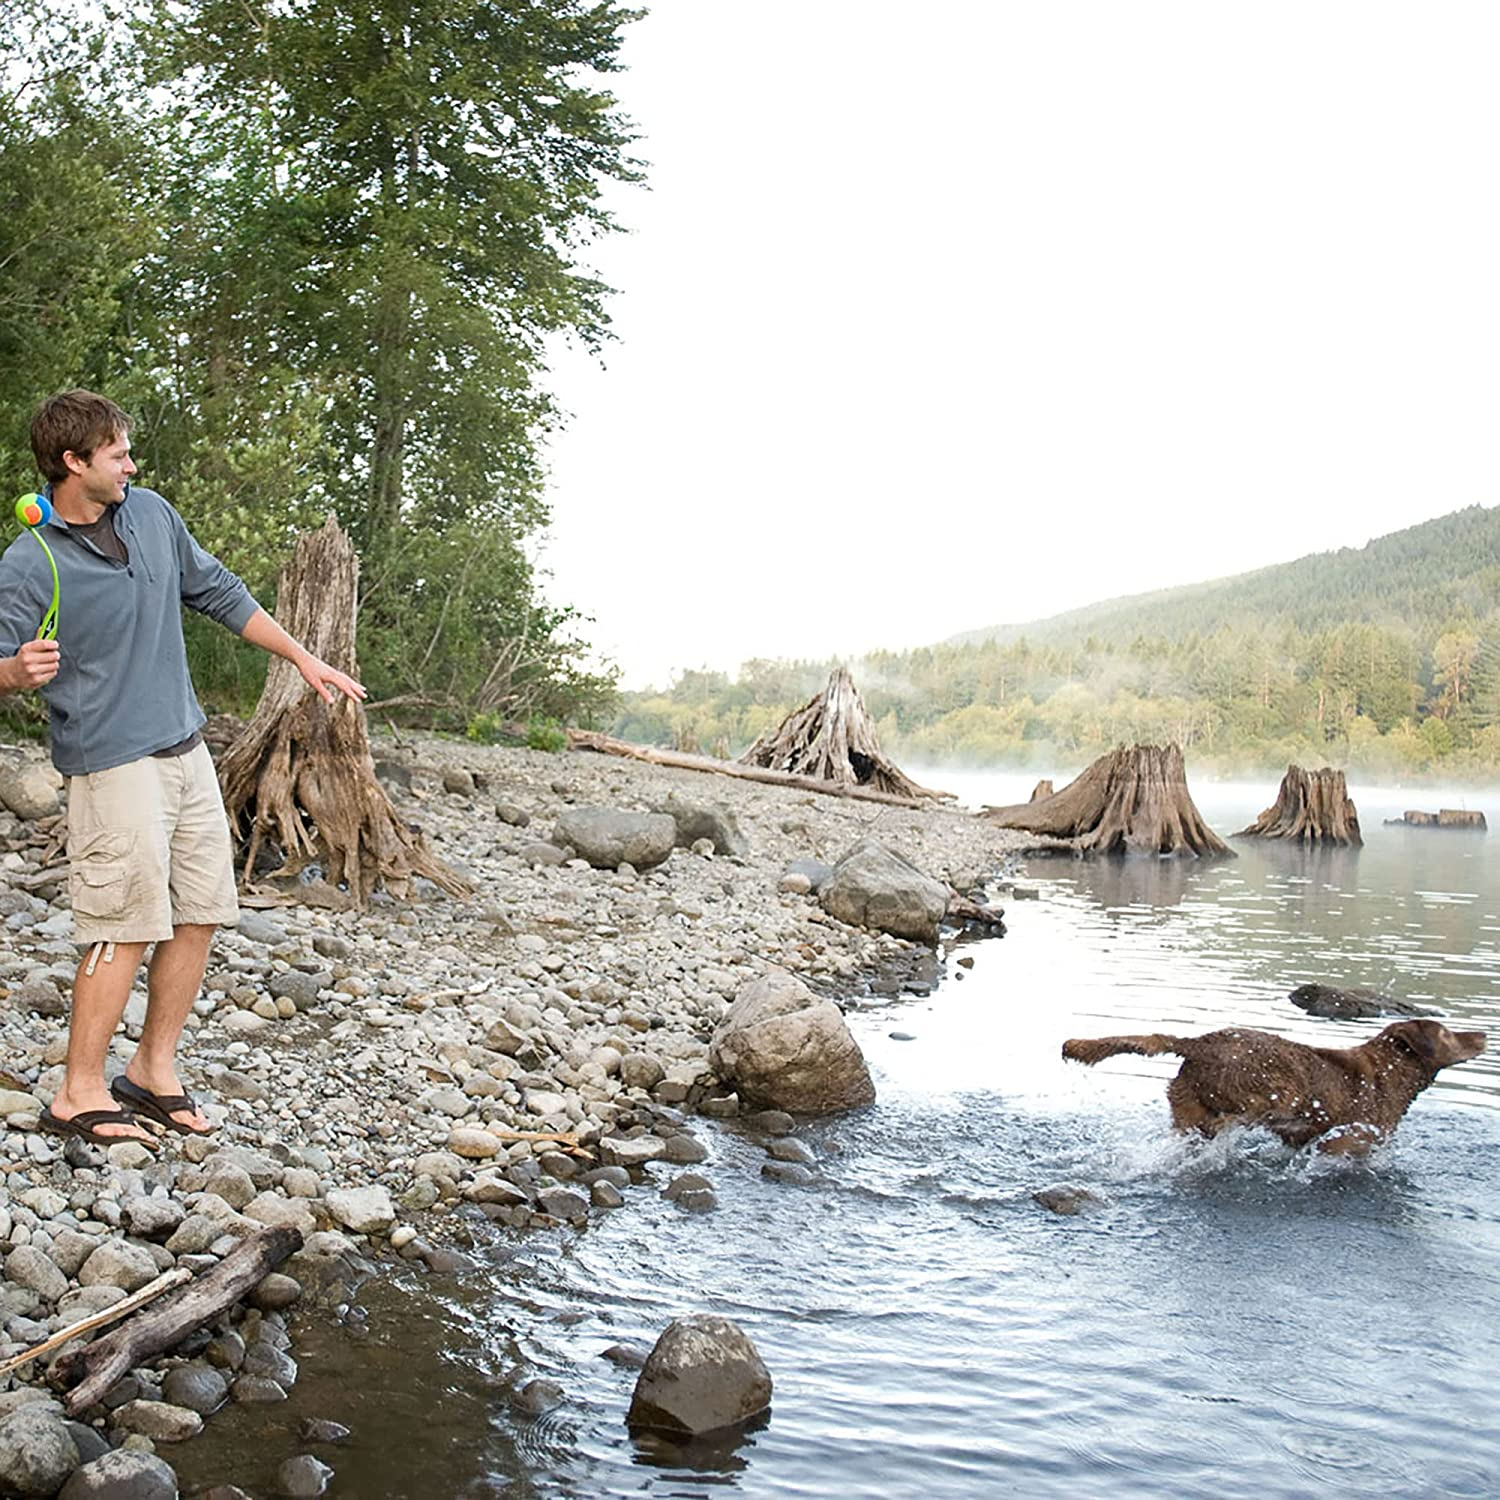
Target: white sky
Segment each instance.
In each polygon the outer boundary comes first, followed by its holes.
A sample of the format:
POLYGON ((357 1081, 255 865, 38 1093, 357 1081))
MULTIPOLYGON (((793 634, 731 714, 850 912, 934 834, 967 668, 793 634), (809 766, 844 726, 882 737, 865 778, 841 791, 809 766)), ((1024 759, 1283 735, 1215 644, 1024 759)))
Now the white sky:
POLYGON ((596 617, 585 633, 639 687, 684 668, 919 645, 986 624, 1033 619, 1110 596, 1228 574, 1373 537, 1472 503, 1494 504, 1500 381, 1500 7, 1490 3, 1148 3, 980 0, 657 0, 630 33, 617 92, 642 131, 651 187, 612 197, 631 232, 600 245, 594 263, 619 293, 604 367, 571 353, 558 362, 554 387, 573 419, 552 446, 554 524, 542 555, 551 595, 596 617))

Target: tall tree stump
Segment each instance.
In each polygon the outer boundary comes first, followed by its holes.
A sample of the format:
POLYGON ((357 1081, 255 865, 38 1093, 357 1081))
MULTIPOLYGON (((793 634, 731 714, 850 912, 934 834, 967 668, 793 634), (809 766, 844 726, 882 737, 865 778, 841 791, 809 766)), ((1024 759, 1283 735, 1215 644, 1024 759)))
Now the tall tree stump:
POLYGON ((1178 854, 1205 857, 1233 857, 1233 851, 1206 825, 1188 793, 1182 751, 1178 745, 1120 747, 1095 761, 1063 789, 1038 801, 984 810, 982 817, 999 825, 1067 840, 1079 854, 1178 854))
MULTIPOLYGON (((346 886, 351 903, 363 907, 378 882, 398 897, 408 893, 411 877, 422 875, 451 894, 467 894, 472 887, 428 852, 423 838, 403 824, 375 776, 364 709, 341 696, 330 706, 315 693, 291 663, 273 657, 255 714, 219 762, 219 781, 232 828, 245 847, 242 881, 248 882, 263 846, 269 841, 279 847, 283 861, 272 877, 293 876, 312 862, 322 863, 328 887, 346 886)), ((359 561, 348 538, 331 514, 320 531, 302 534, 278 584, 277 617, 286 630, 316 656, 356 678, 355 629, 359 561)))
POLYGON ((1307 845, 1323 844, 1361 847, 1362 839, 1355 805, 1348 795, 1344 773, 1328 767, 1309 772, 1296 765, 1290 765, 1281 783, 1275 804, 1261 813, 1253 823, 1232 836, 1295 840, 1307 845))
POLYGON ((847 668, 838 667, 831 673, 825 690, 774 728, 763 733, 739 758, 739 763, 812 778, 845 788, 859 787, 909 799, 948 798, 951 794, 925 789, 906 776, 881 751, 875 726, 847 668))

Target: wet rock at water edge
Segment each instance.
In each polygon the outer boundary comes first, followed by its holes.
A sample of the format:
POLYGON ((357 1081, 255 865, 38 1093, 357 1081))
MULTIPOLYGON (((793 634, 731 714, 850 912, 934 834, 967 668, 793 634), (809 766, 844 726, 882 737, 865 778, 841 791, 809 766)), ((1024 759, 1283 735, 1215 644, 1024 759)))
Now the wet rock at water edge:
POLYGON ((1348 989, 1315 983, 1297 986, 1288 996, 1291 1002, 1308 1013, 1322 1018, 1346 1020, 1372 1018, 1389 1015, 1412 1016, 1429 1016, 1436 1013, 1429 1008, 1394 998, 1372 990, 1360 988, 1348 989))
POLYGON ((343 1424, 328 1419, 306 1418, 300 1424, 298 1436, 302 1442, 340 1443, 351 1435, 351 1429, 343 1424))
POLYGON ((831 877, 820 889, 819 898, 826 912, 844 922, 927 943, 936 943, 939 925, 948 909, 949 891, 944 884, 924 874, 902 856, 871 840, 863 840, 850 849, 838 862, 831 877))
POLYGON ((814 995, 803 982, 785 971, 775 971, 744 983, 710 1039, 709 1062, 719 1077, 733 1084, 741 1096, 781 1110, 820 1114, 872 1103, 876 1095, 864 1058, 837 1005, 814 995))
POLYGON ((58 1500, 178 1500, 179 1491, 175 1473, 169 1464, 156 1455, 121 1448, 104 1454, 76 1469, 59 1493, 58 1500))
POLYGON ((797 1162, 787 1162, 771 1160, 762 1165, 761 1175, 771 1181, 790 1186, 812 1186, 817 1180, 816 1173, 809 1167, 797 1162))
POLYGON ((769 1409, 773 1380, 752 1341, 734 1321, 710 1315, 694 1315, 674 1320, 659 1338, 638 1378, 627 1417, 629 1425, 696 1435, 739 1426, 756 1419, 769 1409))
POLYGON ((169 1371, 162 1384, 163 1399, 171 1404, 204 1415, 210 1414, 224 1404, 228 1397, 228 1380, 222 1372, 211 1365, 190 1363, 169 1371))
POLYGON ((679 1208, 689 1212, 708 1212, 718 1207, 718 1201, 708 1178, 696 1173, 681 1173, 663 1191, 663 1196, 676 1203, 679 1208))
POLYGON ((125 1432, 139 1434, 158 1442, 179 1442, 195 1436, 203 1429, 202 1416, 195 1411, 163 1401, 136 1399, 118 1408, 112 1415, 112 1423, 125 1432))
POLYGON ((541 1416, 559 1406, 566 1398, 562 1388, 554 1382, 541 1378, 531 1380, 513 1392, 510 1398, 510 1404, 515 1411, 523 1415, 533 1417, 541 1416))
POLYGON ((815 1164, 815 1154, 802 1142, 789 1137, 784 1137, 769 1141, 765 1148, 769 1157, 777 1161, 797 1163, 809 1166, 815 1164))
POLYGON ((618 1367, 639 1370, 644 1368, 650 1353, 649 1349, 641 1345, 614 1344, 601 1351, 600 1357, 618 1367))
POLYGON ((329 1480, 333 1477, 334 1470, 313 1455, 301 1454, 287 1460, 277 1470, 275 1493, 289 1500, 314 1500, 326 1492, 329 1480))
POLYGON ((1057 1184, 1035 1191, 1032 1196, 1034 1201, 1054 1213, 1064 1216, 1074 1216, 1088 1209, 1102 1204, 1104 1200, 1097 1194, 1085 1188, 1070 1184, 1057 1184))

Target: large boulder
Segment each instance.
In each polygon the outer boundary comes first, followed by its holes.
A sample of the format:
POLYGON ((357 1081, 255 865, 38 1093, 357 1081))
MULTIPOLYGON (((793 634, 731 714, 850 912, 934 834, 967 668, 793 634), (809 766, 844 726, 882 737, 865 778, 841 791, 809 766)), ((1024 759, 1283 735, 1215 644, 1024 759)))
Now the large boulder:
POLYGON ((638 1378, 627 1419, 630 1424, 696 1435, 740 1426, 762 1415, 770 1407, 772 1380, 752 1341, 732 1320, 708 1315, 696 1315, 675 1319, 660 1336, 638 1378))
POLYGON ((0 756, 0 805, 24 820, 36 820, 52 816, 59 811, 60 776, 51 768, 41 764, 14 759, 0 756))
POLYGON ((711 1037, 709 1060, 714 1071, 751 1103, 799 1113, 822 1113, 869 1104, 876 1096, 865 1061, 837 1006, 814 995, 797 977, 780 970, 744 983, 711 1037))
POLYGON ((661 864, 669 856, 677 841, 677 824, 671 816, 663 813, 644 813, 588 807, 572 807, 564 810, 555 823, 551 843, 561 847, 570 846, 593 867, 613 869, 626 862, 639 870, 661 864))
POLYGON ((673 791, 656 811, 672 817, 676 825, 676 844, 688 848, 702 838, 712 841, 716 854, 743 858, 749 855, 749 842, 739 828, 735 813, 723 803, 696 803, 673 791))
POLYGON ((835 866, 832 876, 820 887, 819 898, 825 911, 847 924, 869 927, 901 937, 935 944, 939 925, 947 909, 950 891, 944 884, 926 875, 900 855, 872 840, 862 840, 845 853, 835 866))

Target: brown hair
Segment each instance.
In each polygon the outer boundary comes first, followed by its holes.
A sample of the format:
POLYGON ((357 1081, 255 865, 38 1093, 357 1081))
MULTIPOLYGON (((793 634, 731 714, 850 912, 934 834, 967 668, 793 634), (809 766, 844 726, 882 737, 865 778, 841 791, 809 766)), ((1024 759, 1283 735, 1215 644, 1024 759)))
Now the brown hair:
POLYGON ((70 451, 87 463, 97 448, 129 433, 132 424, 128 415, 116 404, 104 397, 83 389, 73 389, 48 398, 36 408, 30 426, 30 443, 38 468, 48 481, 56 483, 66 479, 69 472, 63 460, 63 454, 70 451))

